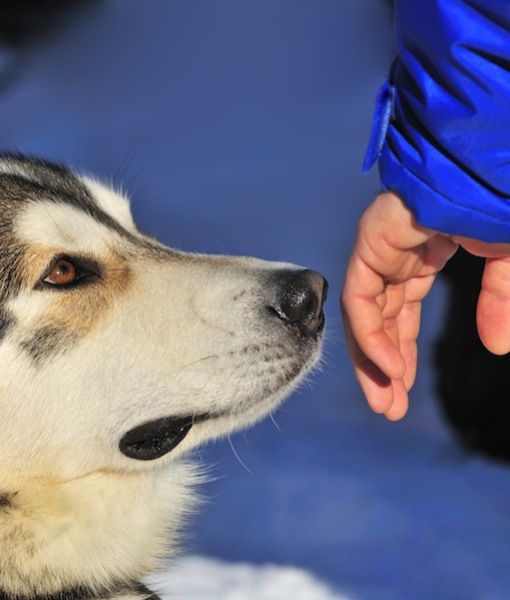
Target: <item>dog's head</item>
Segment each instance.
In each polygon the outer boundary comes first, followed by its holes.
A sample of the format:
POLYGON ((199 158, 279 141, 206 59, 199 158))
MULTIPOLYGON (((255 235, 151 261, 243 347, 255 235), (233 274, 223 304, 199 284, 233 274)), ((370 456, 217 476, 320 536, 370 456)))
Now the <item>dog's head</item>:
POLYGON ((71 478, 98 469, 138 469, 163 462, 204 441, 250 424, 274 408, 318 359, 324 319, 322 309, 327 286, 320 275, 288 265, 247 258, 190 254, 171 249, 141 233, 133 222, 126 198, 88 177, 80 177, 59 166, 19 156, 0 156, 0 464, 4 467, 71 478))

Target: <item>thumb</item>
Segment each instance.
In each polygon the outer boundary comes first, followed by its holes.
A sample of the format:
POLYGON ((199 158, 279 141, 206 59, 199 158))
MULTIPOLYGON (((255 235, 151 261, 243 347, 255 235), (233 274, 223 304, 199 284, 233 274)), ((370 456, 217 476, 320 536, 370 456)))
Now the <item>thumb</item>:
POLYGON ((492 353, 502 355, 510 352, 510 257, 503 258, 487 258, 483 275, 477 309, 477 325, 479 334, 483 344, 492 353))

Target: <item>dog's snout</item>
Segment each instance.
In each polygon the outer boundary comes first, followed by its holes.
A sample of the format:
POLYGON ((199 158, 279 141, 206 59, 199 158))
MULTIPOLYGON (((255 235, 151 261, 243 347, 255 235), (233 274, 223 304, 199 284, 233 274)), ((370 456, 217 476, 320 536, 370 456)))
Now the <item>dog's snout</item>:
POLYGON ((281 291, 280 302, 276 312, 281 319, 297 327, 301 333, 307 336, 314 336, 323 328, 324 322, 323 305, 326 298, 328 285, 326 279, 317 272, 310 270, 304 270, 291 275, 287 274, 285 283, 281 291))

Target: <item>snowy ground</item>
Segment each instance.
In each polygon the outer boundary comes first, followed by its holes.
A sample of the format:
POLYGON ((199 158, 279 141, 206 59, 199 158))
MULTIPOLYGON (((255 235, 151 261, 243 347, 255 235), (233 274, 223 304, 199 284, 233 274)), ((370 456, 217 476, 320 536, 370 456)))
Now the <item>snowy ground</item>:
MULTIPOLYGON (((389 20, 382 0, 150 0, 111 0, 27 58, 23 75, 0 98, 0 142, 4 147, 39 153, 122 182, 133 196, 133 209, 143 229, 182 249, 254 255, 299 263, 322 271, 330 280, 332 293, 328 305, 328 341, 323 369, 274 416, 281 431, 269 420, 243 435, 234 436, 231 443, 250 472, 238 462, 228 441, 203 449, 196 458, 211 467, 212 482, 202 490, 207 502, 187 533, 189 552, 237 563, 285 565, 303 569, 355 600, 507 600, 510 596, 510 473, 506 468, 463 455, 437 415, 429 350, 441 321, 443 291, 439 286, 425 308, 419 375, 408 419, 397 425, 369 413, 354 381, 342 336, 336 299, 359 214, 377 189, 375 173, 363 177, 359 171, 369 127, 374 93, 389 63, 389 20)), ((229 568, 193 561, 182 568, 196 572, 187 582, 197 585, 212 568, 218 578, 252 580, 268 576, 282 581, 292 572, 251 571, 249 567, 229 568)), ((311 583, 319 591, 305 600, 328 598, 320 583, 311 583)), ((263 598, 248 588, 239 599, 263 598)), ((290 579, 312 581, 294 571, 290 579)))
POLYGON ((198 556, 191 556, 179 560, 168 573, 158 574, 147 581, 153 590, 157 590, 165 597, 172 600, 317 600, 349 600, 345 596, 337 594, 328 586, 303 569, 273 565, 252 565, 244 563, 233 564, 198 556))

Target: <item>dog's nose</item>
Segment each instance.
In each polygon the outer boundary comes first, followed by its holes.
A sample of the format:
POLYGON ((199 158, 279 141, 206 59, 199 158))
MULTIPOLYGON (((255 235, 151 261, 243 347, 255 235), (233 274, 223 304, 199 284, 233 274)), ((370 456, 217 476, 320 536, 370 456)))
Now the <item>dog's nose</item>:
POLYGON ((288 277, 281 294, 279 309, 277 313, 281 319, 297 327, 302 334, 311 337, 321 331, 324 325, 323 305, 327 295, 328 284, 325 278, 317 272, 310 270, 302 270, 288 277))

